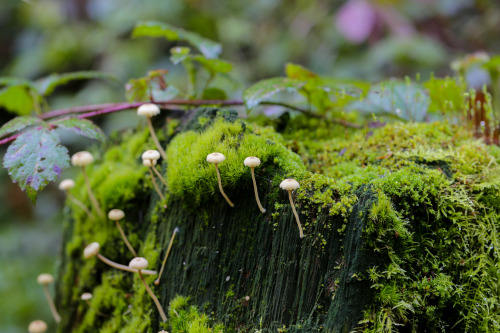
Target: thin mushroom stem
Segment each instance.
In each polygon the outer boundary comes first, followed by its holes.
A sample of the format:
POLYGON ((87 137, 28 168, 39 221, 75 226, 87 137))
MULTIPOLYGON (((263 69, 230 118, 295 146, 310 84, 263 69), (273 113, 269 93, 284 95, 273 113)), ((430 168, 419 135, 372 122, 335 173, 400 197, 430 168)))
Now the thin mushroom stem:
POLYGON ((234 207, 234 205, 231 201, 227 196, 224 191, 222 187, 220 174, 218 168, 218 164, 216 163, 214 163, 216 170, 218 181, 219 188, 221 193, 231 207, 234 207))
POLYGON ((94 207, 100 216, 103 217, 104 215, 97 200, 96 199, 92 191, 86 170, 84 166, 82 166, 82 170, 84 178, 86 184, 89 197, 94 207))
MULTIPOLYGON (((102 261, 110 266, 114 267, 114 268, 130 272, 136 273, 139 271, 138 270, 130 268, 130 267, 125 265, 119 264, 110 260, 98 253, 98 254, 95 255, 102 261)), ((142 273, 146 275, 156 275, 157 273, 156 271, 148 270, 142 270, 142 273)))
POLYGON ((72 202, 83 210, 84 210, 86 214, 93 218, 93 215, 85 204, 83 204, 80 200, 76 199, 68 190, 66 192, 67 196, 72 202))
POLYGON ((155 189, 159 196, 160 196, 161 200, 164 200, 165 198, 163 194, 161 192, 157 184, 153 173, 150 166, 149 170, 152 180, 153 185, 155 189))
POLYGON ((49 291, 48 285, 44 283, 43 287, 44 293, 46 298, 49 305, 50 310, 53 316, 55 321, 58 323, 61 321, 61 318, 55 306, 49 291))
POLYGON ((128 240, 128 239, 125 234, 118 220, 115 220, 115 223, 125 243, 128 248, 132 253, 135 256, 133 257, 137 257, 137 253, 136 252, 128 240))
POLYGON ((165 186, 168 186, 166 181, 162 176, 160 172, 153 166, 151 166, 151 167, 161 181, 165 186))
POLYGON ((258 193, 257 186, 254 173, 254 167, 251 167, 251 174, 253 182, 255 195, 257 203, 261 212, 264 213, 266 212, 266 209, 262 207, 261 202, 260 202, 258 193))
POLYGON ((147 121, 150 132, 154 142, 163 159, 166 160, 167 158, 166 154, 164 150, 160 144, 158 139, 156 135, 151 121, 151 117, 147 116, 147 121))
POLYGON ((295 216, 296 220, 299 230, 300 238, 303 238, 304 236, 302 228, 300 222, 299 217, 296 211, 295 206, 292 199, 292 191, 290 190, 288 190, 290 203, 292 207, 293 212, 295 216))
POLYGON ((139 276, 147 291, 153 300, 158 310, 163 321, 164 322, 168 321, 167 320, 167 318, 161 305, 159 302, 159 301, 150 288, 147 283, 146 283, 142 274, 142 270, 138 270, 139 276))
POLYGON ((158 277, 155 281, 154 283, 155 285, 159 285, 162 274, 168 257, 170 252, 177 232, 178 232, 178 228, 175 228, 170 241, 166 254, 162 263, 162 264, 158 277))

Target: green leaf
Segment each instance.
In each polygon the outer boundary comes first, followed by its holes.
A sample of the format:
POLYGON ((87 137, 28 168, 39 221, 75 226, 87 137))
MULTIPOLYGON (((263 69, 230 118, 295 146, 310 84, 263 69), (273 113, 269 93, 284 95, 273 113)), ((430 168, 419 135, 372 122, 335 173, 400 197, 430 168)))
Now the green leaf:
POLYGON ((217 58, 223 49, 220 44, 205 38, 195 33, 187 31, 183 29, 172 26, 166 23, 149 21, 151 22, 139 22, 135 27, 132 33, 133 38, 142 37, 164 37, 168 40, 173 41, 185 41, 196 47, 206 58, 217 58))
POLYGON ((289 91, 296 92, 304 86, 304 82, 300 81, 300 80, 282 77, 278 77, 276 78, 266 79, 258 82, 245 90, 243 93, 243 99, 247 108, 252 108, 258 105, 263 101, 280 92, 289 91))
POLYGON ((90 121, 86 119, 70 118, 58 120, 51 124, 58 126, 56 127, 63 129, 68 130, 76 134, 100 141, 104 141, 106 137, 100 128, 90 121))
POLYGON ((29 126, 31 126, 43 122, 39 119, 35 117, 29 116, 19 116, 21 117, 17 117, 6 123, 0 128, 0 137, 19 131, 29 126))
POLYGON ((23 85, 11 85, 13 86, 8 86, 0 90, 0 106, 6 109, 11 112, 22 116, 30 114, 34 107, 34 102, 33 97, 30 93, 29 88, 23 85))
POLYGON ((130 79, 127 83, 125 87, 126 93, 126 97, 128 102, 144 102, 150 100, 148 82, 147 78, 140 78, 138 79, 130 79))
POLYGON ((374 86, 369 90, 368 94, 364 100, 353 102, 348 109, 360 111, 361 113, 387 115, 406 120, 423 121, 426 117, 430 102, 429 98, 424 88, 418 84, 414 83, 398 81, 386 81, 374 86))
POLYGON ((208 59, 200 55, 198 55, 193 57, 193 60, 197 62, 209 72, 212 74, 223 73, 229 73, 232 69, 232 64, 226 61, 225 61, 218 59, 208 59))
POLYGON ((189 55, 191 49, 188 47, 174 47, 170 49, 171 55, 170 59, 174 65, 176 65, 181 62, 185 60, 189 55))
POLYGON ((305 80, 318 77, 318 75, 309 70, 302 66, 295 64, 291 63, 287 63, 285 67, 285 71, 288 77, 296 79, 305 80))
POLYGON ((32 82, 25 79, 14 77, 0 77, 0 86, 15 86, 13 85, 20 86, 24 86, 34 88, 32 82))
POLYGON ((9 147, 4 157, 3 166, 8 169, 11 179, 21 187, 28 195, 34 204, 39 191, 46 187, 49 182, 58 179, 63 169, 69 166, 69 156, 66 148, 60 145, 59 138, 52 130, 45 128, 40 129, 32 129, 21 134, 9 147))
POLYGON ((206 88, 202 93, 202 99, 207 100, 226 100, 227 98, 227 96, 224 90, 217 88, 206 88))
POLYGON ((103 79, 113 81, 118 81, 113 75, 101 72, 95 71, 79 71, 77 72, 68 73, 62 74, 53 74, 41 79, 36 82, 37 89, 40 95, 45 96, 50 95, 54 91, 57 86, 63 85, 71 81, 75 80, 98 79, 103 79))

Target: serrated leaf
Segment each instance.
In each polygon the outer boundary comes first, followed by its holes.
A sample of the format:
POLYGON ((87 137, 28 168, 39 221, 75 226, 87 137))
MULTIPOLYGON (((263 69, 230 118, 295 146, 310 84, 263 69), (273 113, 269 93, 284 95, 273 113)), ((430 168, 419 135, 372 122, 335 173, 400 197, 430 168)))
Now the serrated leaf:
POLYGON ((357 101, 351 104, 348 109, 370 114, 390 115, 404 120, 423 121, 426 117, 430 102, 428 97, 424 88, 418 84, 398 81, 387 81, 374 86, 370 89, 366 97, 361 101, 357 101))
POLYGON ((8 86, 0 90, 0 106, 6 109, 11 112, 21 116, 29 115, 33 109, 34 103, 33 96, 29 93, 29 88, 23 85, 15 85, 11 86, 8 86))
POLYGON ((0 128, 0 138, 8 134, 11 134, 21 130, 29 126, 30 126, 41 123, 42 121, 38 118, 30 116, 19 116, 21 117, 17 117, 6 123, 0 128))
POLYGON ((285 91, 289 91, 296 92, 304 86, 304 82, 300 80, 283 77, 279 77, 275 78, 267 79, 258 82, 245 90, 243 93, 243 99, 247 108, 252 108, 258 105, 263 101, 280 92, 285 91))
POLYGON ((208 59, 200 55, 198 55, 193 57, 193 60, 197 62, 208 71, 212 74, 223 73, 229 73, 232 69, 232 64, 226 61, 218 59, 208 59))
POLYGON ((54 91, 57 86, 63 85, 71 81, 76 80, 97 79, 101 79, 113 81, 118 81, 113 75, 106 73, 95 71, 79 71, 77 72, 68 73, 62 74, 52 74, 48 76, 37 81, 36 84, 37 89, 40 95, 45 96, 50 95, 54 91))
POLYGON ((149 21, 151 22, 139 22, 135 27, 132 33, 132 37, 165 37, 167 40, 174 41, 180 40, 185 41, 196 47, 206 58, 217 58, 223 49, 220 44, 192 32, 187 31, 183 29, 172 26, 166 23, 149 21))
POLYGON ((32 129, 21 134, 9 147, 4 157, 3 166, 8 169, 11 179, 20 186, 21 189, 27 193, 31 200, 35 203, 39 191, 46 187, 49 182, 58 179, 63 169, 69 166, 69 156, 66 148, 60 145, 59 138, 55 132, 43 127, 42 129, 32 129))
POLYGON ((85 119, 71 118, 67 118, 65 119, 58 120, 52 123, 62 129, 68 130, 78 135, 84 136, 95 140, 104 141, 106 137, 105 136, 101 129, 89 120, 85 119))
POLYGON ((174 47, 170 49, 171 54, 170 59, 174 65, 176 65, 181 62, 183 61, 189 56, 190 52, 190 48, 188 47, 174 47))
POLYGON ((137 79, 130 79, 127 83, 125 87, 126 93, 126 97, 128 102, 140 102, 149 101, 148 86, 148 82, 146 78, 141 78, 137 79))

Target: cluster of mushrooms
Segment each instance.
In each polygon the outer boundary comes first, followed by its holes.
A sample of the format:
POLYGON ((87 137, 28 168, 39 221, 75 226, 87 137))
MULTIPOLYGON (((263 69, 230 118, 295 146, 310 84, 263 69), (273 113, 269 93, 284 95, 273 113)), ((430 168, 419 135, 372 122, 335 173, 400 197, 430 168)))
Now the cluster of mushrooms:
MULTIPOLYGON (((166 315, 158 299, 144 279, 143 275, 159 275, 153 284, 158 285, 176 235, 180 229, 175 228, 172 235, 164 258, 159 273, 153 270, 148 270, 148 260, 139 256, 129 241, 119 222, 125 217, 125 213, 119 209, 113 209, 108 212, 108 219, 114 222, 126 246, 132 254, 133 258, 128 265, 119 264, 105 257, 99 253, 100 243, 93 242, 86 246, 83 252, 84 259, 95 257, 113 268, 138 274, 147 292, 153 300, 163 321, 167 321, 166 315)), ((158 185, 156 178, 167 187, 167 182, 156 168, 157 162, 161 157, 166 161, 166 155, 157 138, 150 118, 160 113, 160 109, 157 105, 149 103, 140 106, 137 111, 137 115, 146 117, 149 129, 157 150, 147 150, 141 155, 143 164, 148 167, 154 188, 163 202, 165 198, 158 185)), ((85 150, 72 155, 71 164, 81 168, 90 202, 100 218, 104 218, 104 214, 97 200, 92 191, 86 169, 94 160, 93 155, 85 150)), ((55 281, 51 274, 40 274, 36 280, 44 287, 44 292, 55 322, 59 323, 61 318, 50 295, 48 285, 55 281)), ((68 199, 81 209, 91 218, 95 217, 91 210, 85 204, 74 197, 69 191, 76 185, 72 179, 65 179, 59 183, 59 189, 65 192, 68 199)), ((300 187, 299 183, 293 179, 285 179, 280 184, 280 188, 288 191, 290 203, 299 229, 300 238, 304 237, 303 231, 300 222, 292 197, 292 191, 300 187)), ((217 151, 207 156, 206 161, 215 165, 219 189, 223 197, 231 207, 235 207, 223 189, 218 165, 225 160, 225 156, 217 151)), ((262 213, 266 212, 261 203, 259 198, 254 169, 262 163, 258 157, 250 156, 243 161, 244 165, 250 167, 256 201, 259 209, 262 213)), ((28 327, 29 333, 44 333, 47 329, 47 324, 40 320, 34 320, 28 327)), ((81 295, 81 300, 86 302, 92 310, 90 302, 92 298, 92 293, 86 292, 81 295)), ((95 311, 99 316, 104 314, 95 311)), ((165 330, 158 333, 167 333, 165 330)))

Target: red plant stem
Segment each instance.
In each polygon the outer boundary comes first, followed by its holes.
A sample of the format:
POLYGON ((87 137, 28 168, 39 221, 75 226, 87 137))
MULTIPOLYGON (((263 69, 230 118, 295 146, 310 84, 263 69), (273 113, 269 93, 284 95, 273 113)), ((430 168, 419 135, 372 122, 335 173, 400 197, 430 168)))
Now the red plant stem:
MULTIPOLYGON (((83 113, 76 118, 82 119, 89 118, 100 115, 136 108, 145 103, 143 102, 136 102, 134 103, 115 103, 97 104, 56 110, 42 114, 38 116, 41 119, 51 119, 57 117, 79 113, 83 113)), ((163 108, 167 108, 170 106, 196 106, 213 105, 236 106, 243 106, 244 102, 241 100, 180 100, 157 101, 156 104, 163 108)), ((276 102, 261 102, 260 105, 271 105, 280 106, 298 111, 305 115, 318 118, 323 116, 298 107, 284 103, 276 102)), ((330 119, 329 121, 348 127, 356 128, 360 128, 363 126, 340 119, 330 119)), ((0 140, 0 146, 15 140, 20 134, 19 133, 0 140)))

